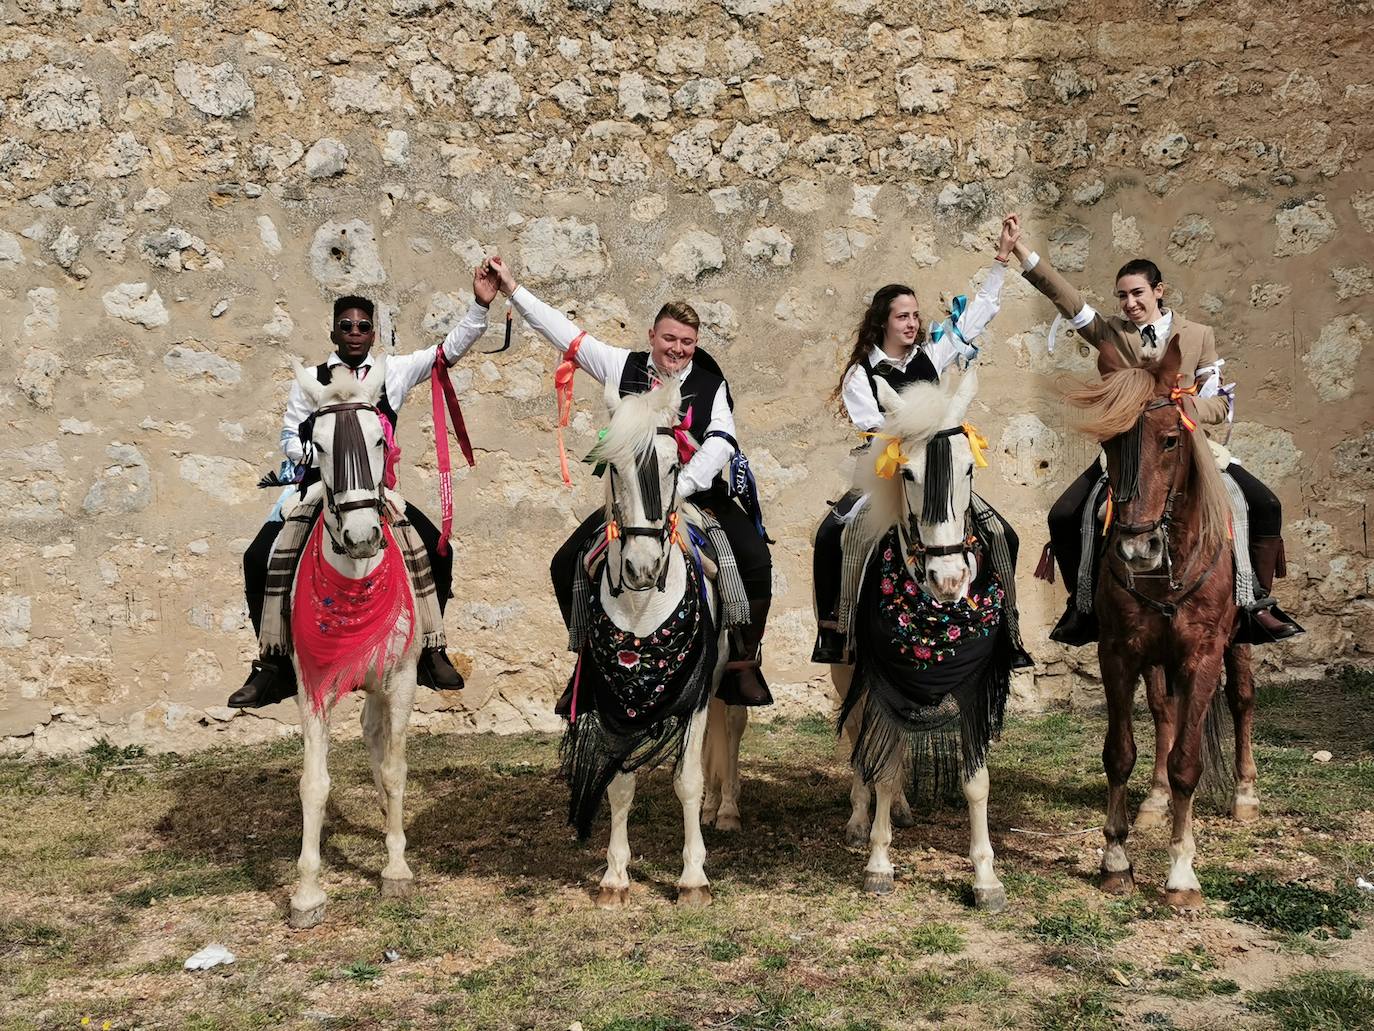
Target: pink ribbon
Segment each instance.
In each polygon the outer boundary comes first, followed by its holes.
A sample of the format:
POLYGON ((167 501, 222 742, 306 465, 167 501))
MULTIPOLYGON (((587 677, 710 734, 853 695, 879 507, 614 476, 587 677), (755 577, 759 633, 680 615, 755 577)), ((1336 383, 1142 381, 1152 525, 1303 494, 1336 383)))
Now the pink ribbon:
POLYGON ((691 409, 689 408, 681 422, 672 427, 672 432, 677 444, 679 459, 684 465, 692 458, 698 449, 696 444, 688 432, 691 426, 691 409))
POLYGON ((397 485, 397 466, 401 451, 395 440, 394 429, 390 420, 382 413, 378 411, 379 420, 383 430, 385 445, 385 460, 383 482, 386 488, 395 490, 397 485))

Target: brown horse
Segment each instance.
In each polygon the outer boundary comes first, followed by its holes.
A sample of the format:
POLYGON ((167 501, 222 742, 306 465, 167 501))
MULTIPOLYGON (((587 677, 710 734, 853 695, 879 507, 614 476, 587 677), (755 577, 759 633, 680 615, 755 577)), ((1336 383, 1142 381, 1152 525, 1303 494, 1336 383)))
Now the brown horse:
POLYGON ((1125 846, 1128 834, 1127 785, 1137 754, 1131 725, 1135 685, 1144 676, 1157 734, 1155 789, 1143 808, 1143 824, 1159 818, 1170 803, 1173 813, 1166 901, 1175 908, 1199 908, 1203 897, 1193 869, 1192 803, 1204 766, 1204 748, 1219 755, 1214 734, 1206 733, 1209 714, 1225 666, 1228 698, 1236 725, 1237 779, 1234 812, 1239 819, 1258 815, 1250 741, 1253 695, 1248 647, 1231 645, 1239 616, 1234 597, 1234 563, 1229 537, 1230 509, 1214 456, 1190 413, 1192 388, 1179 389, 1181 353, 1175 337, 1158 364, 1149 369, 1128 367, 1113 347, 1099 353, 1100 380, 1066 393, 1080 429, 1104 442, 1110 490, 1106 545, 1094 600, 1101 630, 1098 651, 1110 719, 1102 756, 1109 786, 1101 885, 1109 893, 1128 893, 1135 885, 1125 846))

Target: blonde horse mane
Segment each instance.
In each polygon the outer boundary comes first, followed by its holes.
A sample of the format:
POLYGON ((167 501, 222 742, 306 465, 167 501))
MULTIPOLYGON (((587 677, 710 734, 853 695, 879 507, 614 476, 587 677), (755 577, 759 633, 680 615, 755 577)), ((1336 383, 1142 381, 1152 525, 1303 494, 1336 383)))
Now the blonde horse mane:
POLYGON ((657 429, 671 424, 678 416, 681 403, 680 386, 675 380, 647 392, 627 396, 614 404, 610 423, 588 456, 589 460, 596 463, 607 463, 628 474, 632 474, 639 456, 652 447, 657 429))

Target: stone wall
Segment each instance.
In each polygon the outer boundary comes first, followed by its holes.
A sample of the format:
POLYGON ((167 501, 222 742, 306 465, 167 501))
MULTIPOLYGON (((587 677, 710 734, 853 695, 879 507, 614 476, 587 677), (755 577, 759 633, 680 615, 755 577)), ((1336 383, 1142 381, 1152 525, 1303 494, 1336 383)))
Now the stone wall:
MULTIPOLYGON (((1369 155, 1374 82, 1370 4, 1023 0, 514 0, 255 0, 5 0, 0 3, 0 299, 3 507, 14 529, 0 545, 0 732, 8 751, 70 749, 102 735, 176 748, 289 733, 294 709, 235 716, 219 707, 255 653, 241 598, 239 559, 271 502, 253 483, 274 462, 290 354, 323 358, 331 296, 357 287, 383 304, 383 337, 402 351, 434 342, 469 301, 471 265, 491 248, 507 255, 527 283, 609 340, 636 345, 663 299, 690 298, 741 402, 740 433, 761 479, 778 570, 767 670, 785 711, 828 705, 819 668, 810 665, 809 541, 853 439, 828 399, 864 300, 883 281, 914 282, 928 314, 982 273, 999 215, 1021 209, 1033 242, 1109 309, 1114 268, 1140 252, 1161 260, 1176 307, 1212 324, 1241 396, 1232 449, 1281 494, 1289 527, 1290 576, 1281 593, 1311 632, 1291 647, 1264 649, 1266 666, 1294 670, 1369 653, 1371 566, 1365 528, 1374 457, 1369 401, 1374 189, 1369 155)), ((551 727, 548 709, 569 666, 546 576, 547 557, 598 495, 584 468, 569 492, 556 476, 550 349, 520 327, 511 351, 466 359, 457 375, 479 462, 457 482, 458 584, 448 630, 471 684, 459 702, 423 697, 418 722, 443 729, 551 727)), ((973 418, 995 445, 980 487, 1021 529, 1027 572, 1044 537, 1043 512, 1092 451, 1064 428, 1055 376, 1090 368, 1075 339, 1045 354, 1051 308, 1016 278, 987 339, 973 418)), ((1029 642, 1042 668, 1017 686, 1022 701, 1093 697, 1091 656, 1068 654, 1045 639, 1062 588, 1020 581, 1029 642)), ((423 388, 402 419, 403 490, 434 511, 432 432, 423 388)), ((580 455, 605 414, 593 383, 582 382, 570 445, 580 455)))

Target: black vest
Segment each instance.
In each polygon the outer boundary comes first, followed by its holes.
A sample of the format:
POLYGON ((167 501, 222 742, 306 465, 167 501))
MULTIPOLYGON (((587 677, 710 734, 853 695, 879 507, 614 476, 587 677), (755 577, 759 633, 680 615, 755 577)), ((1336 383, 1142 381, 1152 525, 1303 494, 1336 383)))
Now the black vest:
POLYGON ((898 369, 884 361, 875 369, 867 356, 863 357, 860 363, 866 375, 875 400, 881 412, 887 413, 878 400, 878 394, 875 380, 879 378, 884 379, 895 391, 916 382, 939 383, 939 375, 924 350, 919 350, 908 363, 905 370, 898 369))
MULTIPOLYGON (((733 412, 733 401, 726 381, 717 363, 702 348, 697 348, 692 358, 692 370, 681 384, 681 393, 685 409, 691 413, 691 424, 689 432, 699 446, 704 443, 705 435, 712 418, 714 402, 719 390, 724 389, 729 406, 733 412)), ((627 358, 618 387, 620 397, 647 392, 651 387, 648 352, 632 352, 627 358)))
MULTIPOLYGON (((381 413, 385 415, 390 422, 394 432, 397 427, 398 414, 388 399, 386 387, 384 382, 382 391, 376 406, 381 413)), ((327 361, 315 367, 316 380, 322 385, 327 386, 332 382, 333 369, 327 361)), ((346 365, 338 366, 347 369, 346 365)))

